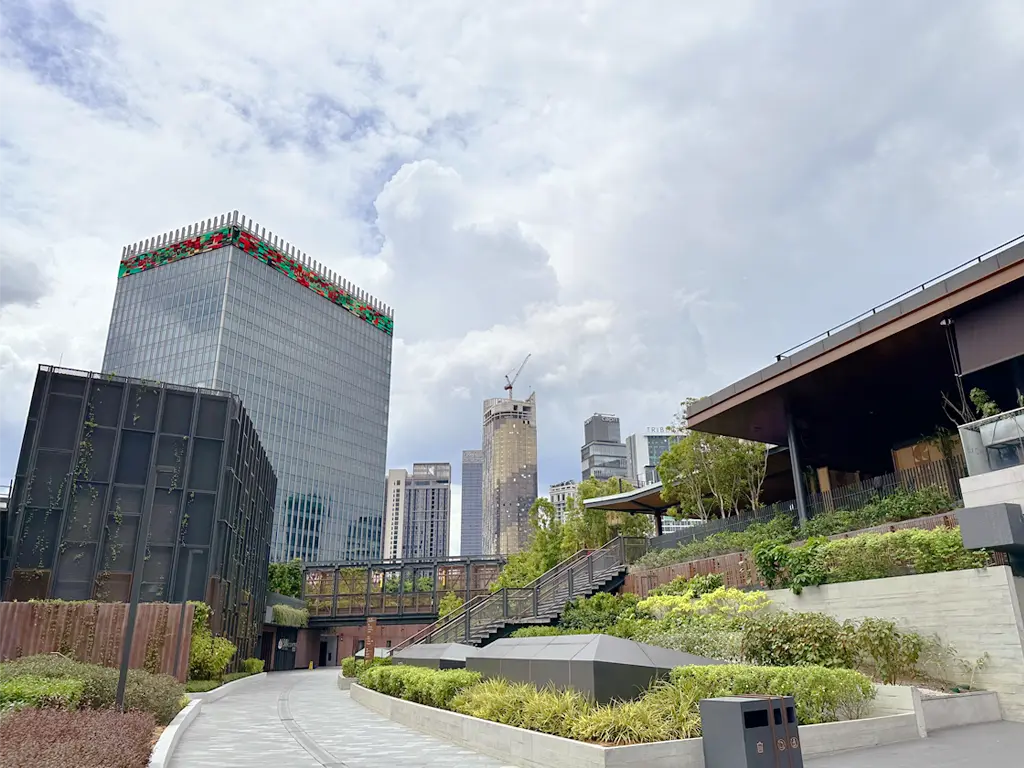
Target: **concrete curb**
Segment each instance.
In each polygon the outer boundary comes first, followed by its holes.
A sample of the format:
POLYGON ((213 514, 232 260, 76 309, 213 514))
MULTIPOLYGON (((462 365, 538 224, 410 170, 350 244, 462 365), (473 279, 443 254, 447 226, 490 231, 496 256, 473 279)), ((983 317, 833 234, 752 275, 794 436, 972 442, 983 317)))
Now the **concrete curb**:
MULTIPOLYGON (((520 768, 549 768, 554 765, 582 768, 704 768, 703 745, 699 738, 626 746, 604 747, 495 723, 390 697, 353 684, 349 692, 354 701, 401 724, 493 757, 520 768)), ((850 750, 917 740, 920 736, 915 712, 903 712, 858 720, 803 726, 799 728, 803 757, 808 758, 850 750)))
POLYGON ((339 690, 350 690, 351 686, 356 682, 356 678, 349 678, 345 677, 341 672, 338 675, 337 683, 339 690))
POLYGON ((212 703, 230 694, 237 692, 251 684, 256 680, 265 680, 267 672, 252 675, 232 681, 206 692, 188 694, 191 699, 196 700, 201 700, 207 703, 212 703))
POLYGON ((165 768, 169 765, 175 749, 183 733, 199 713, 203 703, 203 699, 194 699, 179 712, 161 734, 151 754, 148 768, 165 768))
POLYGON ((981 691, 962 693, 944 696, 920 696, 920 708, 928 732, 949 728, 1003 720, 996 692, 981 691))

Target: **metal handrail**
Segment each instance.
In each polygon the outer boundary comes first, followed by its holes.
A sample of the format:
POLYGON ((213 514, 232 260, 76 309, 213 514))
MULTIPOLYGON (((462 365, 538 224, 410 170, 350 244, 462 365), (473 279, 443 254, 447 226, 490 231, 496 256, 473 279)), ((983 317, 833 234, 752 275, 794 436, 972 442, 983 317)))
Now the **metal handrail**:
MULTIPOLYGON (((541 589, 550 585, 564 575, 571 599, 573 590, 573 570, 580 564, 589 560, 592 565, 600 555, 617 550, 619 556, 614 559, 613 566, 628 566, 627 537, 619 536, 595 550, 582 549, 562 561, 523 587, 513 589, 520 595, 527 590, 533 590, 535 605, 530 617, 535 618, 542 613, 541 608, 550 609, 554 602, 549 598, 540 601, 541 589)), ((471 630, 474 617, 480 615, 489 608, 501 604, 500 617, 506 620, 509 602, 509 588, 503 588, 489 595, 478 595, 452 614, 432 624, 394 647, 392 654, 409 646, 422 642, 459 624, 468 624, 471 630)), ((594 572, 588 571, 586 581, 588 587, 593 585, 594 572)), ((494 621, 485 618, 486 626, 490 626, 494 621)), ((562 590, 556 589, 556 595, 562 590)))

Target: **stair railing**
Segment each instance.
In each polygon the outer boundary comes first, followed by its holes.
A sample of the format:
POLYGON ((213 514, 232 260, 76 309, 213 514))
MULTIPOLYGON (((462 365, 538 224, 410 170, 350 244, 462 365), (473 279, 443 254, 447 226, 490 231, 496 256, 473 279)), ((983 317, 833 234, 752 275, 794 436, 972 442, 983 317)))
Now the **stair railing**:
POLYGON ((475 597, 455 612, 441 619, 400 643, 392 649, 392 654, 417 643, 470 642, 476 633, 497 625, 537 618, 547 612, 560 609, 575 596, 588 592, 597 582, 598 578, 626 566, 647 550, 647 539, 640 537, 617 537, 596 550, 579 550, 522 588, 503 588, 494 593, 475 597))

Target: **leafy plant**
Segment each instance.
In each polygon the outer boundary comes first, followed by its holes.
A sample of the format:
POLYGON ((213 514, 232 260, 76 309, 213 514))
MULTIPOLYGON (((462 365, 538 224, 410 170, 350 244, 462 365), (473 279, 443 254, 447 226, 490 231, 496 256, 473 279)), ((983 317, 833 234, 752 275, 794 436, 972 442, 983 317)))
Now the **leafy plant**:
POLYGON ((817 666, 768 667, 736 665, 683 666, 672 671, 670 681, 695 699, 748 694, 789 695, 794 696, 799 724, 806 725, 865 717, 876 692, 869 678, 858 672, 846 669, 833 669, 817 666))
POLYGON ((268 567, 268 580, 267 589, 272 592, 295 598, 301 598, 302 580, 302 562, 298 557, 290 561, 274 563, 270 563, 268 567))
MULTIPOLYGON (((115 703, 118 674, 117 669, 79 662, 57 654, 46 654, 21 658, 0 664, 0 682, 26 677, 82 681, 82 690, 79 707, 91 709, 103 709, 112 707, 115 703)), ((181 708, 181 701, 186 688, 169 675, 154 675, 139 669, 129 669, 125 698, 126 709, 150 712, 156 719, 158 724, 167 724, 181 708)))
POLYGON ((852 668, 857 658, 855 630, 851 626, 842 624, 832 617, 819 613, 787 613, 768 613, 748 623, 742 632, 742 655, 748 662, 759 665, 783 667, 806 665, 815 665, 827 667, 852 668))
POLYGON ((261 674, 266 666, 264 660, 256 658, 248 658, 243 660, 241 666, 243 672, 247 675, 261 674))
POLYGON ((636 609, 637 615, 667 622, 672 626, 699 619, 704 626, 735 630, 741 627, 745 621, 769 609, 772 601, 763 592, 747 592, 733 588, 723 587, 695 598, 685 595, 654 596, 639 602, 636 609))
POLYGON ((209 622, 211 610, 207 604, 200 602, 190 602, 194 607, 193 625, 190 643, 189 664, 189 680, 219 680, 237 651, 237 647, 224 637, 214 637, 211 631, 209 622))
POLYGON ((447 592, 441 600, 439 604, 439 619, 444 618, 460 610, 463 604, 464 600, 453 592, 447 592))
POLYGON ((463 690, 480 682, 481 677, 479 673, 467 670, 435 670, 419 667, 395 665, 391 666, 382 665, 368 667, 359 673, 358 680, 360 685, 395 697, 448 710, 453 699, 463 690))
POLYGON ((78 768, 145 768, 149 764, 155 722, 152 714, 144 712, 121 713, 111 709, 93 711, 87 710, 26 709, 7 714, 0 718, 0 742, 3 746, 1 764, 13 768, 47 768, 51 766, 74 766, 78 768))
POLYGON ((870 664, 878 678, 888 684, 895 684, 901 681, 914 679, 917 675, 917 666, 925 646, 925 641, 919 634, 912 632, 900 632, 894 622, 876 618, 865 618, 857 628, 855 642, 857 650, 861 656, 860 662, 870 664))
POLYGON ((600 633, 611 629, 618 621, 620 616, 637 605, 639 597, 630 593, 617 596, 600 592, 590 597, 575 599, 567 603, 559 621, 560 628, 565 631, 582 633, 591 632, 600 633))
POLYGON ((29 676, 22 676, 0 681, 0 711, 10 709, 20 709, 25 707, 69 709, 75 709, 82 697, 85 683, 81 680, 52 678, 29 676))
POLYGON ((304 608, 295 608, 291 606, 280 604, 276 604, 272 606, 272 617, 274 625, 293 627, 307 627, 309 619, 309 611, 304 608))

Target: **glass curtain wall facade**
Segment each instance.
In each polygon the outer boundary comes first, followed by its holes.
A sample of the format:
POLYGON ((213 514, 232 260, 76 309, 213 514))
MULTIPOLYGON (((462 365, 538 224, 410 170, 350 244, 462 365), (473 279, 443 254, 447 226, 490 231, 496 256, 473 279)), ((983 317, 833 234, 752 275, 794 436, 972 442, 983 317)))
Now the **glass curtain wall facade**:
POLYGON ((627 478, 629 474, 627 445, 620 441, 620 422, 615 415, 595 414, 584 423, 585 443, 581 450, 581 472, 583 480, 594 478, 603 481, 614 477, 627 478))
POLYGON ((484 455, 482 450, 465 450, 462 455, 461 539, 459 552, 463 556, 482 555, 483 477, 483 469, 484 455))
POLYGON ((451 475, 451 465, 447 463, 416 463, 406 481, 406 497, 404 507, 402 558, 408 560, 436 559, 448 557, 448 535, 450 519, 451 475))
POLYGON ((390 310, 236 212, 126 248, 123 254, 103 364, 105 372, 231 391, 241 397, 274 466, 278 478, 271 560, 363 561, 380 557, 383 511, 380 480, 385 472, 393 325, 390 310))
POLYGON ((526 401, 498 398, 485 400, 483 431, 483 488, 482 543, 485 555, 517 553, 527 548, 529 541, 529 510, 538 495, 536 400, 532 393, 526 401))

